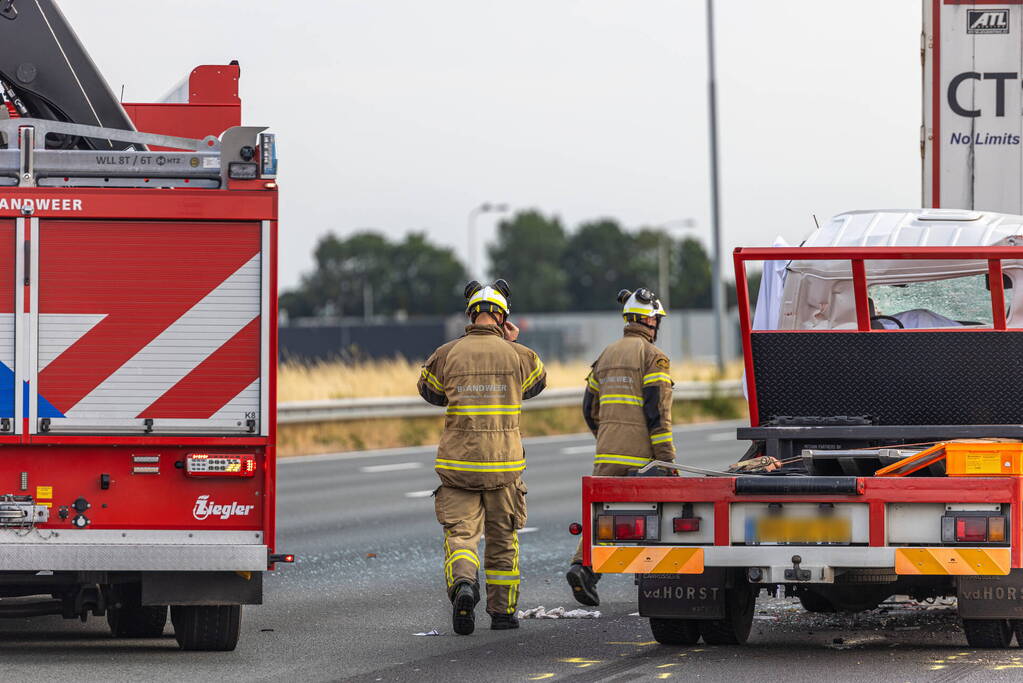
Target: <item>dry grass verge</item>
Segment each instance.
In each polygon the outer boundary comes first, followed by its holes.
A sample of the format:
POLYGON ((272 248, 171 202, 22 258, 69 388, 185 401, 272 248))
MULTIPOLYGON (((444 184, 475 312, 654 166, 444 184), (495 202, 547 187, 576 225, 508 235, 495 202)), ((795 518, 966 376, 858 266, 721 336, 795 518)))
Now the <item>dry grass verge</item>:
MULTIPOLYGON (((278 454, 282 456, 428 445, 436 444, 443 429, 444 417, 424 417, 407 419, 375 419, 288 425, 280 425, 278 435, 278 454)), ((571 406, 524 412, 522 416, 521 425, 523 435, 528 437, 587 432, 579 407, 571 406)), ((673 409, 673 419, 676 424, 739 418, 746 414, 745 401, 740 399, 712 398, 704 400, 676 402, 673 409)))
MULTIPOLYGON (((292 362, 280 364, 278 371, 278 402, 333 399, 415 395, 421 365, 402 359, 391 360, 355 363, 323 362, 308 365, 292 362)), ((590 366, 583 362, 567 363, 553 362, 547 365, 548 387, 555 388, 583 387, 590 366)), ((719 378, 714 365, 694 364, 681 364, 672 368, 671 374, 676 381, 710 381, 719 378)), ((728 367, 723 379, 734 379, 741 376, 741 363, 734 363, 728 367)))

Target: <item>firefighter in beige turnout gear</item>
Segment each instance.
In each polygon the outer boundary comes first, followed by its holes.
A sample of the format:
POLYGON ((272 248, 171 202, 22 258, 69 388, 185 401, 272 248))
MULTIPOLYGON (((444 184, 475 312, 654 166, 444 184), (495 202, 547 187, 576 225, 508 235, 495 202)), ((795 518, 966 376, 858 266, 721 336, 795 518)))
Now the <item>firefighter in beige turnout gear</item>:
MULTIPOLYGON (((673 461, 675 456, 671 427, 672 387, 669 358, 654 344, 661 320, 666 314, 660 302, 650 290, 641 288, 633 292, 622 290, 618 296, 626 323, 623 338, 607 347, 592 366, 583 399, 583 417, 597 439, 593 476, 625 476, 653 460, 673 461)), ((596 587, 599 575, 583 564, 581 541, 566 577, 576 600, 585 605, 600 605, 596 587)))
POLYGON ((520 479, 526 465, 519 427, 522 400, 537 396, 546 386, 546 370, 535 352, 514 342, 519 330, 507 320, 509 289, 506 282, 500 279, 492 286, 483 287, 475 281, 466 286, 468 324, 465 336, 439 347, 424 365, 418 385, 420 395, 430 403, 447 407, 445 427, 438 446, 435 468, 442 482, 435 493, 437 518, 444 528, 444 573, 453 608, 454 632, 465 635, 474 631, 474 608, 479 599, 478 570, 481 564, 477 549, 482 534, 486 538, 483 566, 486 580, 487 608, 493 629, 517 628, 516 609, 520 583, 518 532, 526 522, 525 486, 520 479))

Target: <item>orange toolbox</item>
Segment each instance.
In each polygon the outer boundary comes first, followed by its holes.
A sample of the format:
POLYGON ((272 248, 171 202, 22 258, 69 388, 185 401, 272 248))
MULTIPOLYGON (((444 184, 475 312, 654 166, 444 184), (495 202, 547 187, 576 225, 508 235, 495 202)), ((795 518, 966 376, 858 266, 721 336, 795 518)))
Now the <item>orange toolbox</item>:
POLYGON ((945 443, 946 461, 946 472, 948 476, 1023 476, 1023 443, 1003 442, 983 442, 954 441, 945 443))

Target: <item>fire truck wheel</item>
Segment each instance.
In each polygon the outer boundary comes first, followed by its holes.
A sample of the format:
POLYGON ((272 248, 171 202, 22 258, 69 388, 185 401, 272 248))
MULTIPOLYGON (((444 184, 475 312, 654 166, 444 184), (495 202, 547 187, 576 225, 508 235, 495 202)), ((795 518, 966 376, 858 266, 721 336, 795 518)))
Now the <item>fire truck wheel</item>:
POLYGON ((118 608, 111 607, 107 611, 106 618, 113 636, 120 638, 156 638, 162 636, 167 620, 168 606, 123 606, 118 608))
POLYGON ((241 617, 241 605, 214 605, 212 606, 171 606, 171 620, 174 627, 175 637, 181 649, 193 651, 233 651, 238 643, 241 617))
POLYGON ((963 619, 963 629, 968 643, 971 647, 1004 649, 1010 646, 1013 636, 1013 630, 1008 620, 1000 619, 963 619))
POLYGON ((710 645, 735 645, 744 644, 747 640, 752 626, 756 597, 754 589, 748 585, 740 584, 733 588, 727 590, 725 596, 725 618, 714 620, 700 620, 699 625, 701 634, 705 642, 710 645))
POLYGON ((699 626, 696 620, 664 618, 651 618, 649 620, 652 633, 655 640, 659 643, 665 645, 692 645, 697 643, 700 636, 699 626))

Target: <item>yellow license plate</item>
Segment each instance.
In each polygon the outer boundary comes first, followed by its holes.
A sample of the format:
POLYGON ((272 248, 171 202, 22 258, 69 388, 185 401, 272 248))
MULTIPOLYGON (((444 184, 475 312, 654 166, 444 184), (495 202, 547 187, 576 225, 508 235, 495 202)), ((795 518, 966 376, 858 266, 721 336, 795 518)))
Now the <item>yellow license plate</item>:
POLYGON ((766 516, 755 520, 753 539, 747 538, 747 542, 790 544, 837 544, 850 543, 852 538, 852 525, 849 519, 838 517, 796 517, 766 516))

